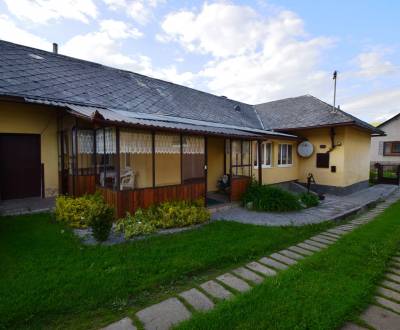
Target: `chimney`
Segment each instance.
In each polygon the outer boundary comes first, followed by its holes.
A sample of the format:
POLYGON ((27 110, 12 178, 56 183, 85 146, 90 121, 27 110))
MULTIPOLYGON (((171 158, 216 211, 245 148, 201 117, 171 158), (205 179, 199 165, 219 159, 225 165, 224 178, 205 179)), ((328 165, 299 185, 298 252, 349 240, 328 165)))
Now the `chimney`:
POLYGON ((58 44, 57 43, 53 43, 53 52, 54 54, 58 54, 58 44))

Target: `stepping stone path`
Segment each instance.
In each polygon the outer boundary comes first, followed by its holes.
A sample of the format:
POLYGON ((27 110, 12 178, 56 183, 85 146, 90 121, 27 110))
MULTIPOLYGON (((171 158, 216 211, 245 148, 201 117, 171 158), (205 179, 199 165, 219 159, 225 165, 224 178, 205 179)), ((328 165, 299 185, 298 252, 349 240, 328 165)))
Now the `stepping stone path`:
MULTIPOLYGON (((373 210, 367 212, 345 225, 340 225, 319 234, 305 241, 242 266, 199 285, 199 287, 182 292, 175 297, 170 298, 141 310, 135 314, 135 320, 126 317, 104 328, 106 330, 135 330, 142 327, 146 330, 166 330, 191 317, 192 313, 198 311, 206 311, 214 308, 216 302, 231 298, 235 295, 245 292, 282 271, 294 266, 303 259, 329 247, 346 234, 371 221, 388 206, 400 199, 400 192, 399 190, 373 210)), ((361 319, 371 328, 390 330, 394 329, 400 330, 400 253, 394 258, 390 269, 377 293, 376 304, 371 306, 361 315, 361 319)), ((341 329, 350 330, 365 329, 365 327, 352 323, 348 323, 341 329)))

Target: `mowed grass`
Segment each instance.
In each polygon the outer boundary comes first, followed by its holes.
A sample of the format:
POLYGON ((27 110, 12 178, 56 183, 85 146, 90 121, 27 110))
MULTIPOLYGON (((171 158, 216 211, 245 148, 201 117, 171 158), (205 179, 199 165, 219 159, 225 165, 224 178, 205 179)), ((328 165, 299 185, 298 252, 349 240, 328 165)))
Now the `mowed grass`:
POLYGON ((266 227, 247 225, 231 222, 215 222, 196 229, 177 234, 161 236, 114 246, 86 246, 81 244, 68 228, 53 222, 49 213, 36 215, 0 218, 0 328, 28 328, 41 329, 45 328, 96 329, 174 293, 229 268, 299 242, 331 226, 330 223, 301 227, 266 227))
POLYGON ((355 319, 372 300, 376 286, 382 278, 391 257, 400 248, 400 202, 388 209, 374 221, 365 225, 344 237, 331 247, 304 260, 295 266, 273 278, 267 280, 246 294, 240 295, 231 301, 222 303, 214 310, 207 314, 198 314, 191 320, 179 326, 178 329, 313 329, 339 329, 348 320, 355 319))

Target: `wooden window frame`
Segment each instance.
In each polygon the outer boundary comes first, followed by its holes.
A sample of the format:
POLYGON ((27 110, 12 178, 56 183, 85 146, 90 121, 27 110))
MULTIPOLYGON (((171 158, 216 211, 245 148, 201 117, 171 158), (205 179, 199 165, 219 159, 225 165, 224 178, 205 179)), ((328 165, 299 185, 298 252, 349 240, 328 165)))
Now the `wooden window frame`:
MULTIPOLYGON (((261 164, 261 168, 271 168, 273 160, 272 161, 273 150, 273 146, 272 142, 261 142, 261 152, 263 156, 263 161, 261 164), (266 163, 267 157, 267 145, 270 145, 269 154, 269 164, 266 163)), ((255 158, 254 168, 258 168, 259 166, 259 157, 258 148, 256 148, 256 153, 255 158)))
POLYGON ((281 143, 279 144, 278 145, 278 167, 292 167, 293 165, 293 144, 289 143, 281 143), (283 154, 282 149, 285 145, 286 147, 286 161, 287 162, 283 163, 283 154), (289 149, 291 149, 291 158, 290 156, 291 161, 289 164, 289 149), (290 146, 291 148, 288 147, 290 146))
POLYGON ((400 144, 400 141, 384 141, 383 146, 383 155, 386 156, 400 156, 400 152, 398 152, 394 151, 395 148, 393 147, 397 144, 400 144), (388 154, 386 151, 386 145, 389 144, 390 144, 390 151, 388 154))

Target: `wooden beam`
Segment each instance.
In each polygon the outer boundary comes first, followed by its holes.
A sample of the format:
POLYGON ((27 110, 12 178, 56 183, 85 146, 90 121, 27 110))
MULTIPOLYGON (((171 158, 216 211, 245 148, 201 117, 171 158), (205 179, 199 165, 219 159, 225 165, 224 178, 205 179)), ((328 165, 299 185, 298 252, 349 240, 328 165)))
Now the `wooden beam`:
POLYGON ((258 154, 257 160, 258 168, 258 177, 259 185, 262 185, 262 166, 261 159, 262 145, 262 141, 258 140, 257 142, 258 154))

